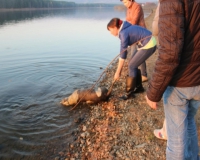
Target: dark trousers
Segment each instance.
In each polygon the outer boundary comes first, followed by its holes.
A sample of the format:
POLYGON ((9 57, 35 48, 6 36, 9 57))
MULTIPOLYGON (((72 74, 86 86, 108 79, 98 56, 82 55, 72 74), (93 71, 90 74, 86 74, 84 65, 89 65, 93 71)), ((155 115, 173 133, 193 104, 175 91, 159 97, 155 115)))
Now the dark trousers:
POLYGON ((156 48, 156 46, 153 47, 148 49, 144 49, 138 50, 134 53, 136 54, 132 54, 131 59, 130 57, 128 68, 129 72, 129 76, 132 77, 136 77, 137 73, 137 70, 140 65, 143 64, 141 67, 141 73, 143 68, 144 69, 146 70, 146 62, 144 65, 143 63, 155 52, 156 48))

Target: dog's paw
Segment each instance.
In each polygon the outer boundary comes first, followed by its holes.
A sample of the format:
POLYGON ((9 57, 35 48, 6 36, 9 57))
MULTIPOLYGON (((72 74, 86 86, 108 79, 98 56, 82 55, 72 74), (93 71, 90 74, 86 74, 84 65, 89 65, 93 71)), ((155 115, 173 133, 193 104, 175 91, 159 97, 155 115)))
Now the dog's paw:
POLYGON ((94 104, 94 102, 92 101, 86 101, 87 104, 94 104))

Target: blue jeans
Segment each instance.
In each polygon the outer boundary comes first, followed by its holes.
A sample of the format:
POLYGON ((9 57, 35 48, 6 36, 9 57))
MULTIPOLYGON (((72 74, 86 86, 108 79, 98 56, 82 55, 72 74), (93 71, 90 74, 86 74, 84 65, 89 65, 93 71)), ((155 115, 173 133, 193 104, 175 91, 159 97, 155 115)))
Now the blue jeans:
POLYGON ((166 153, 166 159, 169 160, 199 160, 198 155, 198 140, 195 121, 194 117, 200 104, 200 86, 192 87, 183 87, 185 88, 174 87, 168 86, 163 96, 166 122, 166 128, 168 137, 166 153))
POLYGON ((141 75, 147 77, 146 65, 146 61, 144 61, 139 67, 141 71, 141 75))
POLYGON ((155 52, 156 48, 156 46, 153 47, 148 49, 144 49, 138 50, 133 54, 132 55, 129 61, 128 68, 130 78, 131 77, 136 77, 137 75, 137 71, 139 66, 143 63, 155 52))
MULTIPOLYGON (((146 64, 145 60, 139 67, 141 71, 141 75, 147 77, 146 64)), ((136 44, 131 46, 131 51, 130 51, 132 55, 131 57, 132 57, 136 54, 137 50, 136 44)))

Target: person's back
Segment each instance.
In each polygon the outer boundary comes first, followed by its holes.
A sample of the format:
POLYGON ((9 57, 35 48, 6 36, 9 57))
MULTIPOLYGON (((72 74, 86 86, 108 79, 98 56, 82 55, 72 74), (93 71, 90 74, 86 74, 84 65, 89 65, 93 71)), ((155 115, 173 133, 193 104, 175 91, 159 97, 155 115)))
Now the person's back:
POLYGON ((152 37, 152 33, 148 30, 145 28, 141 27, 137 25, 131 25, 129 22, 125 21, 119 33, 119 37, 121 40, 121 51, 119 51, 124 53, 120 54, 124 56, 121 57, 126 58, 126 56, 127 52, 122 52, 124 51, 122 50, 126 50, 128 46, 132 45, 134 43, 138 42, 137 44, 138 50, 142 49, 150 40, 150 39, 154 39, 152 37))
POLYGON ((159 21, 159 34, 158 36, 160 45, 158 50, 159 56, 157 62, 161 61, 162 62, 159 66, 155 66, 155 70, 154 74, 158 73, 162 75, 159 79, 150 82, 150 86, 157 86, 157 84, 163 84, 158 88, 152 89, 150 95, 152 100, 156 101, 160 100, 162 96, 161 92, 163 93, 167 86, 167 85, 179 87, 190 87, 200 85, 200 23, 200 7, 199 0, 190 1, 186 0, 178 1, 169 2, 164 5, 160 6, 159 21), (173 7, 169 6, 173 2, 173 7), (155 89, 160 91, 156 93, 155 89), (168 15, 169 12, 173 15, 168 15), (185 6, 183 9, 182 5, 185 6), (171 66, 169 69, 169 65, 171 66), (161 54, 166 53, 168 54, 161 54))
POLYGON ((145 22, 144 19, 144 15, 143 10, 140 4, 139 4, 134 1, 133 1, 131 5, 127 10, 126 21, 127 21, 133 25, 138 25, 142 27, 146 28, 145 22))
POLYGON ((200 12, 200 0, 175 0, 171 1, 167 0, 160 0, 159 19, 158 25, 159 29, 158 38, 160 43, 158 51, 159 55, 155 65, 155 68, 148 86, 146 99, 151 108, 156 109, 157 105, 156 102, 160 101, 163 95, 164 112, 165 112, 167 135, 167 140, 168 140, 166 152, 166 159, 169 160, 174 159, 179 160, 186 159, 199 160, 198 151, 198 139, 195 121, 194 117, 197 112, 197 110, 200 106, 200 12))
MULTIPOLYGON (((177 43, 183 45, 182 51, 180 51, 180 61, 176 71, 170 83, 170 85, 178 87, 190 87, 200 85, 200 5, 199 0, 194 0, 192 1, 188 0, 184 0, 184 3, 183 3, 185 7, 179 12, 183 12, 185 16, 184 15, 184 20, 185 21, 181 20, 181 31, 179 32, 180 38, 178 42, 174 42, 174 46, 171 46, 175 49, 177 48, 176 47, 175 43, 177 43)), ((164 38, 164 34, 160 34, 160 39, 164 38)), ((173 33, 177 33, 175 29, 173 33)), ((165 25, 161 25, 161 27, 164 26, 165 25)), ((162 22, 163 18, 161 18, 162 22)), ((161 42, 159 43, 163 43, 165 42, 161 42)), ((161 13, 162 15, 162 10, 161 13)))

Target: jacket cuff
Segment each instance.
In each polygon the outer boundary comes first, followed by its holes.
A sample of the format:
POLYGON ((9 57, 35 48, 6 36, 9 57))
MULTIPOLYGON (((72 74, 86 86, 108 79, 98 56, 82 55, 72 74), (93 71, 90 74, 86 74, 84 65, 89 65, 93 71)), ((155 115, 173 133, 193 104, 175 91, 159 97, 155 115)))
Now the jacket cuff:
POLYGON ((154 88, 149 84, 148 83, 148 87, 146 92, 147 94, 148 99, 154 102, 159 102, 162 98, 162 93, 160 93, 160 91, 154 88))

